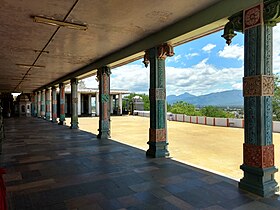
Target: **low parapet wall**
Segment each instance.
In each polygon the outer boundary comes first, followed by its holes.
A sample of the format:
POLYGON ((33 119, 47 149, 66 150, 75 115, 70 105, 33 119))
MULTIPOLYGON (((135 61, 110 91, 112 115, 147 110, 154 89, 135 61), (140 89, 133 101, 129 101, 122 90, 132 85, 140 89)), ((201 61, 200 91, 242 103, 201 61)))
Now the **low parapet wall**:
MULTIPOLYGON (((196 116, 189 116, 182 114, 177 114, 167 113, 167 120, 173 121, 184 122, 207 125, 212 126, 229 127, 244 128, 244 119, 228 118, 216 118, 212 117, 196 116)), ((134 110, 134 115, 144 116, 145 117, 149 117, 151 112, 147 111, 142 111, 134 110)), ((280 132, 280 122, 278 121, 273 121, 273 132, 280 132)))

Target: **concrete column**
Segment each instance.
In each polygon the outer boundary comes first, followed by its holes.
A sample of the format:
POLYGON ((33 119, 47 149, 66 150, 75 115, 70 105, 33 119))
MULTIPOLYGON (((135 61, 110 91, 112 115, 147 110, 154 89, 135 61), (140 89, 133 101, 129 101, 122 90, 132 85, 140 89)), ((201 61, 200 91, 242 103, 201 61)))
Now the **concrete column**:
POLYGON ((98 128, 99 133, 97 137, 98 138, 110 138, 110 77, 111 71, 109 67, 105 66, 98 69, 97 75, 99 83, 99 99, 100 103, 99 109, 100 113, 99 120, 99 130, 98 128))
POLYGON ((73 129, 78 129, 78 106, 79 102, 78 95, 78 80, 76 78, 72 78, 74 79, 71 79, 71 97, 72 99, 71 104, 71 124, 70 128, 73 129))
POLYGON ((32 92, 31 95, 31 116, 34 116, 35 112, 35 106, 34 108, 35 104, 35 93, 32 92))
POLYGON ((81 115, 83 108, 83 101, 82 94, 78 92, 77 95, 78 100, 77 104, 78 108, 78 115, 81 115))
POLYGON ((99 116, 99 105, 100 107, 99 102, 99 92, 96 92, 95 101, 96 112, 96 116, 99 116))
POLYGON ((122 96, 121 92, 118 96, 118 114, 121 115, 122 115, 122 96))
POLYGON ((46 103, 45 101, 46 105, 46 120, 50 120, 51 118, 51 89, 49 88, 47 89, 46 90, 46 103))
POLYGON ((59 125, 65 125, 65 107, 64 109, 65 105, 65 85, 62 83, 60 83, 59 85, 59 89, 60 105, 60 110, 59 125))
POLYGON ((57 123, 57 98, 56 87, 52 87, 52 122, 57 123))
POLYGON ((92 105, 91 100, 92 96, 90 95, 88 95, 88 115, 89 113, 91 117, 92 111, 92 105))
POLYGON ((38 111, 37 112, 37 117, 41 117, 41 91, 38 91, 37 98, 37 107, 38 111))
POLYGON ((41 118, 44 118, 44 120, 46 116, 45 115, 46 106, 45 102, 46 90, 45 89, 41 91, 41 118))
POLYGON ((150 120, 149 139, 148 143, 150 148, 147 150, 146 155, 152 157, 165 157, 170 155, 167 148, 168 144, 167 137, 166 111, 166 87, 165 64, 165 58, 168 56, 173 56, 173 47, 169 45, 165 44, 158 47, 152 48, 146 51, 145 58, 145 62, 150 61, 150 87, 149 91, 150 103, 150 120))

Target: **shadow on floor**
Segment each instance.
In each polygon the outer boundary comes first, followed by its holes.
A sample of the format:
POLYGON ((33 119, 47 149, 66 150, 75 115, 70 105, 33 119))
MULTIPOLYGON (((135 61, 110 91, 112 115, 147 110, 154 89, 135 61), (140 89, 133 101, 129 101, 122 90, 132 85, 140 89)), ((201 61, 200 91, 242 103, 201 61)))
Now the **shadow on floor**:
POLYGON ((268 209, 280 209, 280 202, 277 195, 271 198, 262 198, 238 189, 236 181, 165 158, 157 159, 146 158, 145 151, 111 140, 98 140, 94 134, 78 130, 72 130, 66 126, 62 126, 36 118, 11 118, 5 120, 6 139, 3 148, 3 154, 1 158, 1 167, 7 168, 7 173, 4 177, 7 189, 9 209, 31 210, 46 209, 54 210, 71 209, 145 209, 200 209, 211 210, 234 209, 238 210, 245 209, 263 210, 268 209))

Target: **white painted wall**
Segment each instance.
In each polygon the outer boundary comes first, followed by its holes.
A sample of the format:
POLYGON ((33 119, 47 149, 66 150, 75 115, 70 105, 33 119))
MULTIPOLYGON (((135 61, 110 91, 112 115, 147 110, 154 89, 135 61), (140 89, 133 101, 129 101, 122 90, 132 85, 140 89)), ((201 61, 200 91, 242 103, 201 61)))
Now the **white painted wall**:
POLYGON ((206 119, 207 118, 203 116, 199 116, 198 119, 198 124, 205 124, 206 119))

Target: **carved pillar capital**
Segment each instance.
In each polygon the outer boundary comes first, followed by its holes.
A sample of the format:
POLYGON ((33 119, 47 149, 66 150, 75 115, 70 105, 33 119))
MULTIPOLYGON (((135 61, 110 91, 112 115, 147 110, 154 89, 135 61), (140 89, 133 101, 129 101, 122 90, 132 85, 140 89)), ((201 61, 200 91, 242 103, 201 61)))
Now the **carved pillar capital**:
MULTIPOLYGON (((158 59, 164 60, 168 57, 172 57, 174 54, 174 50, 172 45, 166 43, 161 45, 160 44, 157 48, 156 46, 157 54, 158 55, 156 55, 158 59)), ((149 51, 151 50, 146 50, 144 56, 144 58, 143 62, 145 66, 145 67, 149 67, 148 66, 150 62, 151 56, 155 56, 153 55, 151 55, 149 51)))
POLYGON ((158 58, 161 59, 166 59, 168 57, 172 57, 174 54, 173 46, 169 44, 165 44, 158 46, 157 51, 158 49, 158 58))

